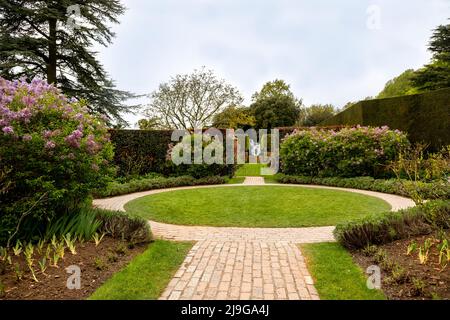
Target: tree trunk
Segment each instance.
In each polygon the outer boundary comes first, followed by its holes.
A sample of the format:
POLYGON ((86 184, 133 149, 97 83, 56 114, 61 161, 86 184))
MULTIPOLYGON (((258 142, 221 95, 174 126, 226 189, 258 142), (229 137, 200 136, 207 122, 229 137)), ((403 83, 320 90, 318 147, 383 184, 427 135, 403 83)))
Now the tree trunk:
POLYGON ((47 66, 47 82, 50 83, 56 83, 57 81, 57 52, 56 33, 57 19, 51 18, 50 17, 49 24, 49 47, 48 45, 49 53, 49 58, 47 66))

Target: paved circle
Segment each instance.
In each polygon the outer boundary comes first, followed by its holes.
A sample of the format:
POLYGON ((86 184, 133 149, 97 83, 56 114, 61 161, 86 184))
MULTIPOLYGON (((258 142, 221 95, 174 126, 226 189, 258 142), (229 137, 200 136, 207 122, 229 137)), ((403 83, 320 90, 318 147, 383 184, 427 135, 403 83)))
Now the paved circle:
MULTIPOLYGON (((304 299, 319 299, 319 298, 301 252, 295 244, 334 241, 333 232, 334 226, 304 228, 245 228, 223 227, 181 226, 166 224, 150 221, 153 234, 156 238, 178 241, 197 241, 179 269, 159 299, 218 299, 222 300, 235 299, 245 300, 250 299, 289 299, 293 300, 304 299)), ((229 187, 236 187, 248 185, 264 185, 264 179, 260 177, 246 177, 244 183, 239 185, 221 185, 172 188, 135 193, 111 198, 94 200, 94 206, 105 209, 121 211, 125 211, 124 206, 129 201, 149 195, 177 190, 200 188, 229 187)), ((363 190, 307 185, 294 185, 276 184, 276 186, 295 186, 311 188, 321 188, 354 192, 380 198, 389 203, 393 211, 414 206, 413 202, 409 199, 393 195, 363 190)))

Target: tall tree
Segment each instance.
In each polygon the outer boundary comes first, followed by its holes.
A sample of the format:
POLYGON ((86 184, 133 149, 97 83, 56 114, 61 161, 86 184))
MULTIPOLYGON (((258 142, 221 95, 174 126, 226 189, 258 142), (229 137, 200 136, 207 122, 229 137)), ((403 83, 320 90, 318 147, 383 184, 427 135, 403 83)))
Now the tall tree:
POLYGON ((245 130, 250 128, 254 126, 256 122, 254 117, 250 109, 245 107, 228 106, 230 107, 225 108, 222 112, 215 115, 213 119, 213 127, 218 128, 225 129, 229 128, 236 129, 240 128, 245 130))
POLYGON ((150 96, 151 101, 146 110, 146 114, 149 118, 156 117, 160 118, 162 126, 174 129, 193 129, 202 128, 211 124, 214 116, 223 110, 226 106, 233 105, 239 105, 243 100, 242 96, 236 88, 228 84, 223 80, 219 79, 214 75, 213 71, 203 68, 190 74, 179 74, 172 78, 169 82, 161 84, 158 90, 153 92, 150 96))
POLYGON ((383 90, 378 94, 377 98, 379 99, 405 95, 417 93, 417 89, 413 87, 412 81, 411 81, 415 74, 415 71, 412 69, 408 69, 398 76, 393 79, 388 81, 385 86, 383 90))
POLYGON ((94 43, 106 46, 111 43, 114 34, 107 24, 118 23, 117 18, 124 13, 125 9, 120 0, 0 0, 0 75, 5 78, 10 79, 24 76, 30 78, 39 77, 57 85, 66 95, 86 100, 91 111, 107 116, 111 120, 123 121, 120 113, 131 110, 123 103, 129 98, 134 96, 128 92, 117 90, 113 82, 97 59, 96 54, 92 49, 94 43))
POLYGON ((296 98, 290 88, 290 84, 289 86, 284 80, 276 79, 274 81, 270 81, 265 83, 262 88, 259 92, 255 92, 252 97, 253 102, 264 99, 268 98, 279 97, 284 96, 282 97, 287 97, 291 99, 300 106, 302 102, 296 98))
POLYGON ((302 109, 303 114, 304 112, 302 126, 315 126, 320 124, 320 123, 333 116, 338 112, 334 106, 330 104, 320 105, 322 104, 311 105, 309 108, 302 109))
POLYGON ((255 127, 259 129, 269 129, 277 127, 293 126, 298 123, 301 109, 302 101, 301 99, 297 99, 291 90, 289 85, 283 80, 276 79, 276 80, 265 83, 261 90, 252 96, 253 103, 250 107, 256 121, 255 127))
POLYGON ((431 63, 418 70, 412 80, 413 84, 421 91, 427 91, 450 87, 450 24, 439 26, 436 28, 431 38, 429 49, 433 54, 431 63))

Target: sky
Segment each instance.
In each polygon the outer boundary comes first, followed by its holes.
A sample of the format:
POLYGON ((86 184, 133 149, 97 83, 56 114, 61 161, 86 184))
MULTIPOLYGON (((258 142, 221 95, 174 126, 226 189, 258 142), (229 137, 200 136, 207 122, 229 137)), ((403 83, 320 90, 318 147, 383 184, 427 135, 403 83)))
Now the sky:
MULTIPOLYGON (((252 94, 261 88, 264 83, 276 79, 282 79, 291 85, 291 89, 307 106, 316 103, 330 103, 340 108, 350 101, 356 101, 379 94, 386 82, 409 68, 416 69, 429 62, 431 55, 426 49, 433 29, 440 24, 448 24, 450 16, 450 0, 218 0, 122 0, 128 11, 119 18, 121 24, 112 26, 117 36, 111 46, 97 48, 99 58, 119 89, 127 90, 137 94, 147 94, 157 89, 160 83, 169 81, 172 76, 191 72, 204 66, 239 89, 248 105, 252 94)), ((133 126, 143 115, 128 115, 124 117, 133 126)), ((148 99, 140 99, 140 103, 149 103, 148 99)))

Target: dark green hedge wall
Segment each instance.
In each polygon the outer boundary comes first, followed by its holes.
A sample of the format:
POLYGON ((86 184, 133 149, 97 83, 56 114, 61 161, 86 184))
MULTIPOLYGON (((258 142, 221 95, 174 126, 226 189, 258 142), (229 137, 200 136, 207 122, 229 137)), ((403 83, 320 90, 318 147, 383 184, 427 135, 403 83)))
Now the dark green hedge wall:
POLYGON ((110 130, 111 140, 114 146, 115 155, 114 162, 118 169, 118 176, 140 175, 144 175, 150 172, 160 173, 167 176, 181 176, 188 175, 196 178, 200 178, 210 176, 232 176, 236 167, 233 165, 208 165, 204 164, 200 165, 181 165, 177 166, 166 159, 169 146, 172 143, 171 138, 172 130, 110 130))
POLYGON ((111 140, 114 146, 115 155, 114 160, 119 170, 118 174, 122 176, 125 175, 138 175, 150 172, 156 172, 166 174, 166 158, 168 147, 171 142, 171 135, 172 131, 158 131, 136 130, 110 130, 111 140))
POLYGON ((325 121, 320 125, 352 125, 381 126, 386 125, 393 129, 398 129, 407 133, 411 142, 424 142, 430 145, 431 150, 437 150, 446 145, 450 145, 450 88, 447 88, 426 93, 383 99, 368 100, 359 102, 348 109, 325 121))

